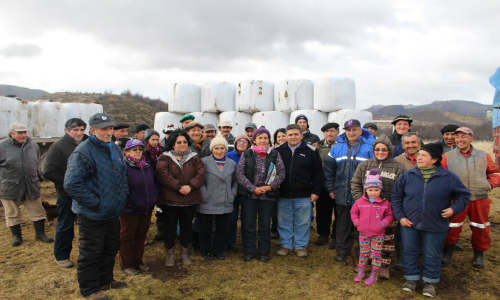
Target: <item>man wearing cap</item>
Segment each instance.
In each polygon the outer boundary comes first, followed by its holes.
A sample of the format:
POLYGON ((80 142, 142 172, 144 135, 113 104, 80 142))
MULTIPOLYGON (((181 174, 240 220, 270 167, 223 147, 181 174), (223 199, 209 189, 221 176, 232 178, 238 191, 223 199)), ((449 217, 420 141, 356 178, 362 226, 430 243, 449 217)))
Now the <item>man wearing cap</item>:
POLYGON ((102 297, 106 299, 104 294, 100 294, 100 290, 126 287, 126 283, 113 281, 113 269, 120 242, 120 229, 119 216, 125 208, 129 191, 125 165, 122 159, 122 153, 117 145, 111 142, 114 124, 108 115, 99 113, 92 116, 89 121, 90 131, 90 137, 79 145, 69 157, 67 169, 64 179, 64 190, 73 198, 72 211, 78 215, 79 229, 79 255, 77 265, 77 275, 81 294, 85 297, 92 295, 102 297))
POLYGON ((193 152, 198 154, 202 158, 211 155, 210 146, 210 141, 202 134, 202 130, 205 129, 203 125, 197 122, 192 122, 188 124, 184 128, 187 133, 191 139, 192 143, 190 147, 193 152))
POLYGON ((396 157, 400 155, 404 152, 402 147, 402 143, 401 141, 402 135, 410 131, 413 120, 411 117, 404 115, 398 115, 391 123, 393 126, 393 133, 389 137, 394 148, 393 153, 393 157, 396 157))
POLYGON ((442 137, 438 142, 443 144, 443 152, 446 153, 455 148, 456 147, 455 142, 455 131, 460 127, 454 124, 448 124, 441 129, 442 137))
POLYGON ((363 125, 364 130, 365 129, 367 129, 372 133, 375 138, 376 134, 376 133, 378 129, 377 125, 374 123, 370 122, 363 125))
POLYGON ((414 168, 417 164, 417 154, 419 149, 423 143, 422 142, 421 138, 417 133, 413 132, 408 132, 402 135, 402 147, 404 152, 400 155, 394 158, 395 160, 401 163, 407 170, 414 168))
MULTIPOLYGON (((319 235, 315 243, 317 245, 325 245, 330 240, 330 234, 332 234, 332 240, 330 246, 331 249, 335 248, 335 243, 336 241, 335 236, 336 220, 334 221, 332 227, 332 215, 334 211, 335 202, 330 197, 324 187, 316 204, 316 217, 317 231, 319 235)), ((321 160, 323 162, 333 146, 337 145, 336 139, 339 134, 339 123, 328 123, 321 128, 324 135, 324 139, 312 144, 319 149, 321 160)))
POLYGON ((217 132, 215 126, 212 124, 206 124, 205 126, 204 124, 203 134, 207 140, 212 141, 215 137, 217 132))
POLYGON ((29 138, 27 125, 20 123, 12 123, 9 129, 9 137, 0 142, 0 200, 4 208, 6 224, 10 228, 12 235, 11 246, 19 246, 22 242, 22 234, 21 230, 22 216, 19 206, 23 205, 25 210, 29 217, 33 222, 36 234, 35 239, 46 243, 50 243, 54 241, 45 234, 44 230, 45 226, 46 214, 44 209, 41 204, 40 179, 38 172, 38 166, 40 153, 38 145, 29 138))
POLYGON ((186 127, 187 125, 195 120, 195 116, 191 114, 186 114, 181 118, 179 122, 180 122, 181 126, 182 129, 186 129, 186 127))
POLYGON ((128 134, 129 124, 122 123, 118 123, 113 129, 114 129, 112 141, 114 142, 120 138, 124 138, 128 137, 128 134))
POLYGON ((340 262, 345 260, 350 253, 353 245, 353 237, 354 227, 350 215, 350 210, 355 201, 352 197, 351 186, 351 181, 357 166, 362 162, 373 157, 372 146, 375 140, 370 131, 361 128, 360 122, 355 119, 351 119, 345 122, 344 127, 345 132, 335 140, 339 143, 331 149, 324 162, 325 187, 329 194, 330 198, 335 200, 337 210, 336 239, 336 245, 337 253, 336 260, 340 262))
POLYGON ((144 124, 140 124, 135 128, 134 133, 135 133, 134 138, 137 139, 142 140, 140 141, 144 142, 144 136, 145 130, 150 129, 150 128, 148 125, 144 124))
POLYGON ((221 121, 218 128, 220 133, 221 133, 228 143, 230 150, 234 146, 235 138, 231 133, 232 127, 231 123, 228 121, 221 121))
POLYGON ((57 206, 59 214, 58 216, 55 240, 54 249, 54 254, 57 264, 62 268, 69 268, 73 266, 73 262, 69 261, 72 248, 72 244, 74 236, 74 222, 76 215, 71 211, 72 199, 65 191, 63 186, 65 173, 67 168, 67 162, 70 155, 81 142, 85 141, 88 137, 85 133, 87 124, 82 120, 78 118, 72 118, 67 121, 64 129, 65 135, 51 146, 48 151, 44 161, 43 172, 44 177, 54 183, 57 195, 57 206))
POLYGON ((317 142, 321 139, 316 135, 310 132, 309 128, 308 119, 304 114, 299 114, 295 119, 295 124, 299 125, 300 126, 303 133, 303 141, 307 143, 308 144, 312 144, 317 142))
POLYGON ((252 141, 252 137, 254 132, 257 128, 256 124, 251 122, 245 125, 245 133, 248 138, 252 141))
POLYGON ((474 254, 472 263, 475 268, 484 268, 483 256, 483 252, 489 249, 491 244, 489 214, 491 201, 488 197, 488 192, 500 184, 500 172, 490 154, 476 148, 471 144, 474 140, 474 133, 469 127, 459 127, 455 132, 456 148, 444 154, 441 165, 456 174, 471 193, 470 202, 466 209, 460 213, 453 216, 450 220, 448 236, 445 242, 445 247, 443 255, 443 263, 446 265, 451 263, 452 255, 454 247, 459 238, 466 216, 469 216, 470 226, 472 233, 471 243, 474 250, 474 254))

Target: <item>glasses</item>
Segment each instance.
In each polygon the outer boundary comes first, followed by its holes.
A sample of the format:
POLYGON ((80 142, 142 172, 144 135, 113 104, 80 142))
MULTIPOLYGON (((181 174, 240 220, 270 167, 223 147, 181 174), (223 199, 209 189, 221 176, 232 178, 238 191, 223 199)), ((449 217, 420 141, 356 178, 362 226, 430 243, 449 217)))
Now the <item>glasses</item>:
POLYGON ((129 150, 131 151, 136 152, 140 152, 144 151, 140 148, 133 148, 131 149, 129 150))
POLYGON ((188 144, 188 141, 177 141, 176 144, 180 145, 181 144, 188 144))
POLYGON ((247 141, 245 140, 239 140, 238 139, 237 144, 243 144, 241 145, 246 144, 247 144, 247 141))
POLYGON ((385 149, 376 148, 375 147, 374 152, 387 152, 390 150, 383 148, 385 149))

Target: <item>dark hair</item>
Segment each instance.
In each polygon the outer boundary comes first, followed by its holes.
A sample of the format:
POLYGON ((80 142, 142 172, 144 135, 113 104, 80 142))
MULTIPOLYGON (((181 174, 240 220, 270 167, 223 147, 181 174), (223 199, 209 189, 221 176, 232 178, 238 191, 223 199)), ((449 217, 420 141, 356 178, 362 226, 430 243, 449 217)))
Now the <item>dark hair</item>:
POLYGON ((78 127, 83 126, 85 130, 87 126, 87 125, 82 119, 76 118, 70 118, 72 119, 67 120, 65 124, 65 128, 68 130, 70 130, 76 127, 78 127))
POLYGON ((273 139, 275 146, 277 143, 277 139, 278 135, 280 132, 286 134, 286 129, 284 128, 281 128, 277 129, 273 135, 273 139))
POLYGON ((115 142, 115 144, 119 146, 123 152, 124 147, 125 149, 126 144, 130 139, 131 138, 121 137, 123 138, 118 138, 115 142))
POLYGON ((184 136, 185 138, 188 142, 188 147, 192 145, 192 142, 189 136, 185 130, 181 129, 177 129, 173 131, 172 131, 169 136, 165 142, 165 149, 166 151, 170 151, 173 150, 175 142, 179 136, 184 136))
POLYGON ((302 130, 300 126, 296 124, 289 124, 288 126, 287 124, 286 131, 287 133, 290 130, 299 130, 302 134, 302 130))
POLYGON ((424 144, 422 139, 420 135, 418 133, 414 132, 410 132, 412 131, 408 132, 402 135, 401 139, 401 143, 405 142, 404 141, 405 136, 406 137, 413 136, 417 136, 418 139, 421 145, 423 145, 424 144))

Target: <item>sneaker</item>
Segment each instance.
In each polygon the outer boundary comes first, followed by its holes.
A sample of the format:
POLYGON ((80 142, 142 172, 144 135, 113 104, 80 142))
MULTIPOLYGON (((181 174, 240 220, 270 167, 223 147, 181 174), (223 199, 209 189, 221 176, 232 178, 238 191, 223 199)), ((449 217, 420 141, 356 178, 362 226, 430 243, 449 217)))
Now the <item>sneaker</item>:
POLYGON ((68 258, 67 260, 63 260, 57 261, 56 259, 56 261, 60 268, 70 268, 74 266, 74 265, 68 258))
POLYGON ((281 248, 277 253, 277 255, 281 256, 285 256, 289 254, 291 251, 290 249, 286 248, 281 248))
POLYGON ((414 281, 408 280, 403 284, 402 289, 403 291, 412 292, 414 292, 416 288, 417 284, 417 281, 414 281))
POLYGON ((139 273, 138 270, 137 270, 134 268, 126 268, 128 269, 123 270, 126 275, 129 276, 137 275, 139 273))
POLYGON ((112 281, 110 284, 104 285, 101 286, 101 290, 108 290, 115 289, 119 289, 127 287, 127 284, 125 282, 117 281, 112 281))
POLYGON ((297 252, 297 256, 302 258, 306 258, 308 255, 307 250, 305 249, 297 249, 296 252, 297 252))
POLYGON ((430 283, 424 282, 424 286, 422 292, 423 295, 429 297, 434 297, 436 296, 436 292, 435 287, 436 289, 436 284, 432 283, 430 283))
POLYGON ((139 267, 138 267, 141 272, 146 272, 150 271, 151 268, 146 264, 140 264, 139 267))
POLYGON ((87 299, 92 300, 106 300, 111 299, 108 296, 102 293, 98 292, 99 293, 94 293, 86 297, 87 299))

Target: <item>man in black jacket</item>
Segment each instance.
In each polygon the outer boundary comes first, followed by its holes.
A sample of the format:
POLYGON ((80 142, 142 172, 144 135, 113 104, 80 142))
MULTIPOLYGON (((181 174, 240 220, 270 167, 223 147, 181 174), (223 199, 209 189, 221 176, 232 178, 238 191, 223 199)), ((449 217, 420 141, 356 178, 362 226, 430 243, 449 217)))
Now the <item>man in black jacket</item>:
POLYGON ((286 127, 287 142, 276 148, 282 158, 286 171, 286 177, 280 187, 280 198, 278 198, 278 230, 282 247, 278 252, 278 255, 285 256, 293 249, 295 249, 299 257, 307 257, 307 248, 310 236, 311 218, 312 203, 318 199, 323 187, 323 173, 322 162, 319 153, 315 147, 308 144, 302 140, 303 137, 300 125, 291 124, 286 127))
POLYGON ((59 213, 57 225, 54 249, 54 253, 56 261, 61 268, 70 268, 74 264, 69 260, 74 236, 74 223, 76 215, 71 211, 72 199, 65 191, 63 187, 64 178, 66 171, 68 158, 81 141, 88 139, 85 134, 86 124, 84 121, 78 118, 72 118, 67 121, 65 125, 65 135, 50 147, 45 158, 43 169, 44 177, 54 183, 57 194, 57 205, 59 213))
POLYGON ((299 125, 301 129, 302 133, 302 140, 306 143, 310 145, 320 141, 320 138, 316 135, 310 132, 309 127, 308 120, 307 116, 303 114, 299 114, 295 119, 295 124, 299 125))

